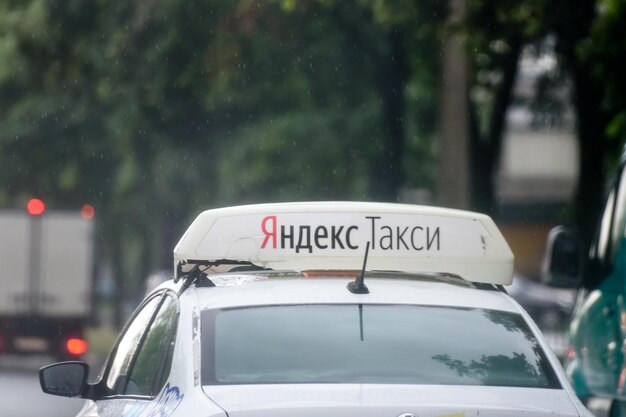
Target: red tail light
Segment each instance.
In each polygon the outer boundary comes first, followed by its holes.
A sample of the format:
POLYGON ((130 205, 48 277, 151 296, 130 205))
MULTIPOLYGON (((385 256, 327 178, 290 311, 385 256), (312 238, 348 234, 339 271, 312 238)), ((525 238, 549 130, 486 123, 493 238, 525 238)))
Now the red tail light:
POLYGON ((95 214, 95 210, 93 206, 89 204, 85 204, 84 206, 83 204, 81 211, 81 215, 84 219, 89 220, 93 219, 93 218, 95 214))
POLYGON ((87 343, 84 339, 76 338, 69 338, 66 343, 66 348, 68 352, 73 355, 81 355, 86 352, 88 347, 87 343))
POLYGON ((42 200, 35 198, 31 198, 27 203, 27 211, 30 215, 37 216, 43 214, 45 211, 45 204, 42 200))

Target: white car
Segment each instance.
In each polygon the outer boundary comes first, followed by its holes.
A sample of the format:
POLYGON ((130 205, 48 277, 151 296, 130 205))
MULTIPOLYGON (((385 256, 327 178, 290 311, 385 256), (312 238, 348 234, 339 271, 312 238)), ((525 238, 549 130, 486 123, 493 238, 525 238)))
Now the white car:
POLYGON ((353 416, 426 417, 591 416, 574 394, 558 362, 532 320, 502 288, 511 282, 513 255, 500 233, 488 216, 467 212, 405 205, 366 203, 296 203, 233 207, 203 212, 174 249, 175 277, 149 294, 134 314, 115 345, 97 383, 87 384, 88 365, 78 361, 44 366, 39 375, 44 392, 89 399, 78 416, 126 417, 353 416))

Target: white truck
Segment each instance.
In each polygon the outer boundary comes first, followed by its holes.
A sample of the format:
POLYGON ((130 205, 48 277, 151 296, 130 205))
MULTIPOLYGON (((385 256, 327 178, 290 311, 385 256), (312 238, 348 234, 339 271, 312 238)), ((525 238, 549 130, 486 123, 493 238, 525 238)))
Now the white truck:
POLYGON ((2 210, 0 214, 0 353, 32 354, 47 353, 64 360, 78 359, 88 349, 83 330, 91 312, 91 298, 93 279, 93 220, 79 211, 65 212, 47 211, 38 215, 30 215, 25 212, 2 210))

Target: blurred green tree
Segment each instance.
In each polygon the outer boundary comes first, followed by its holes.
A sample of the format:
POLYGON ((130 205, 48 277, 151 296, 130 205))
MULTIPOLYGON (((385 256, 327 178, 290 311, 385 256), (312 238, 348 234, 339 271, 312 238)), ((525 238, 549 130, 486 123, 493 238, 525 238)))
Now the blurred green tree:
POLYGON ((524 45, 540 41, 546 34, 546 26, 544 22, 544 0, 518 0, 506 3, 490 0, 469 0, 470 9, 464 27, 458 29, 465 31, 472 78, 469 94, 470 110, 470 123, 472 206, 479 211, 494 214, 496 206, 494 195, 495 187, 495 171, 501 151, 507 109, 511 101, 513 88, 517 76, 519 59, 524 45))
MULTIPOLYGON (((625 103, 617 92, 624 90, 623 79, 624 63, 620 53, 624 47, 624 36, 620 30, 620 23, 626 16, 626 6, 622 0, 584 0, 566 1, 524 0, 502 4, 488 0, 471 0, 471 11, 466 28, 470 54, 475 75, 474 88, 481 100, 472 97, 473 103, 474 136, 473 173, 477 200, 475 204, 480 211, 493 211, 493 168, 500 151, 504 116, 511 99, 511 88, 516 76, 519 54, 523 46, 536 44, 551 35, 556 41, 556 51, 563 70, 572 80, 572 98, 577 118, 576 130, 580 146, 580 165, 579 182, 574 204, 575 222, 579 225, 585 242, 589 244, 593 235, 597 216, 603 201, 603 186, 610 165, 614 164, 624 142, 625 103)), ((545 82, 539 86, 545 88, 545 82)))
MULTIPOLYGON (((347 198, 396 200, 400 184, 433 185, 427 163, 415 168, 415 159, 429 160, 436 89, 432 69, 436 62, 436 33, 408 24, 414 17, 374 2, 278 1, 262 2, 218 0, 192 3, 176 0, 162 2, 4 0, 0 2, 0 149, 0 205, 17 206, 30 195, 43 196, 52 208, 73 208, 87 201, 97 207, 99 258, 109 260, 117 285, 114 306, 121 307, 126 299, 142 295, 144 278, 152 269, 171 268, 171 249, 193 215, 201 208, 247 201, 347 198), (408 112, 418 115, 406 123, 408 112)), ((427 23, 429 15, 419 17, 427 23)))
MULTIPOLYGON (((225 190, 227 201, 250 200, 252 194, 263 200, 312 198, 317 199, 337 197, 396 201, 401 186, 408 182, 415 186, 432 187, 432 173, 427 167, 433 156, 428 145, 435 126, 433 117, 436 101, 437 32, 432 30, 436 7, 418 9, 412 2, 404 2, 410 9, 402 10, 370 1, 342 2, 335 1, 301 0, 266 2, 261 5, 243 1, 218 37, 212 51, 224 65, 215 83, 221 90, 216 91, 217 104, 227 98, 234 109, 249 114, 250 130, 245 120, 239 125, 246 128, 234 133, 238 146, 247 148, 241 155, 250 160, 269 159, 262 164, 301 167, 298 173, 280 178, 258 169, 253 175, 240 169, 226 169, 235 189, 225 190), (313 160, 336 166, 338 170, 315 170, 313 160), (307 152, 292 152, 290 147, 297 142, 308 142, 307 152), (337 173, 347 167, 357 167, 345 180, 337 173), (242 189, 242 197, 236 189, 238 184, 253 184, 254 191, 242 189), (416 169, 408 163, 416 160, 426 162, 416 169), (289 154, 290 161, 281 161, 280 151, 289 154), (424 27, 416 27, 414 22, 424 22, 424 27), (246 177, 237 181, 237 171, 246 177), (364 163, 350 163, 357 158, 364 163)), ((223 163, 233 167, 242 165, 224 157, 223 163)))
POLYGON ((553 8, 552 14, 560 24, 556 27, 566 41, 560 48, 572 71, 576 89, 575 102, 579 119, 578 133, 581 144, 581 159, 580 182, 576 199, 577 205, 576 215, 586 242, 590 244, 595 228, 597 215, 603 204, 603 192, 605 188, 597 185, 605 183, 607 174, 615 168, 626 140, 626 99, 623 93, 626 89, 626 82, 624 78, 626 67, 626 38, 622 29, 623 23, 626 19, 626 3, 621 0, 579 0, 573 4, 563 1, 561 5, 564 9, 553 8), (566 9, 565 17, 557 18, 566 9))
MULTIPOLYGON (((31 195, 39 195, 58 208, 73 208, 90 201, 97 209, 99 257, 110 261, 118 284, 117 307, 130 295, 140 296, 145 276, 153 269, 171 268, 171 248, 198 210, 222 204, 301 199, 359 199, 396 200, 402 186, 433 189, 441 44, 448 2, 338 0, 208 1, 0 0, 0 206, 19 206, 31 195)), ((580 219, 593 219, 589 212, 597 209, 605 155, 612 145, 603 137, 624 138, 625 127, 621 51, 619 25, 625 10, 620 0, 576 0, 576 6, 564 1, 520 0, 503 4, 489 0, 471 0, 467 24, 459 28, 466 36, 473 76, 471 103, 475 208, 491 212, 493 205, 493 171, 499 153, 506 109, 509 102, 521 48, 554 33, 564 64, 573 75, 584 159, 578 203, 580 219)))

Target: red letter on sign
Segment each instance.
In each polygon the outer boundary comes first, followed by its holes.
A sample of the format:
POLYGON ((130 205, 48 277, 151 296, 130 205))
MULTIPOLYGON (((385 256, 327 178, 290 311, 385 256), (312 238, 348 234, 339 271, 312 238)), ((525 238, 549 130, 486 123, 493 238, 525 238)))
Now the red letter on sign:
POLYGON ((265 235, 265 238, 262 244, 261 248, 265 248, 267 244, 269 239, 272 238, 272 248, 276 249, 276 244, 277 240, 276 233, 277 229, 276 222, 276 216, 266 216, 262 221, 261 227, 262 231, 265 235), (272 221, 271 230, 268 231, 267 224, 270 220, 272 221))

